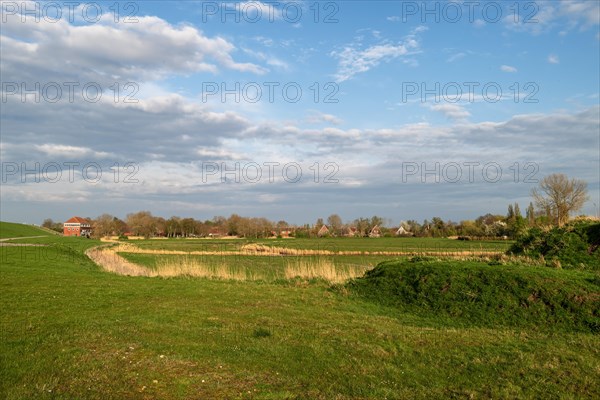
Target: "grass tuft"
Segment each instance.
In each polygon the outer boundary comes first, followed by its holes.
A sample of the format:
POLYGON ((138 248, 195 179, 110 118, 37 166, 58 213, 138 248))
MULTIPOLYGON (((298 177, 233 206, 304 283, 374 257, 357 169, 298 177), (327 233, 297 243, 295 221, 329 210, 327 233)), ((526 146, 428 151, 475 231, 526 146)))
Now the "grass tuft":
POLYGON ((253 332, 252 336, 255 338, 264 338, 272 336, 272 332, 269 329, 261 327, 257 327, 253 332))

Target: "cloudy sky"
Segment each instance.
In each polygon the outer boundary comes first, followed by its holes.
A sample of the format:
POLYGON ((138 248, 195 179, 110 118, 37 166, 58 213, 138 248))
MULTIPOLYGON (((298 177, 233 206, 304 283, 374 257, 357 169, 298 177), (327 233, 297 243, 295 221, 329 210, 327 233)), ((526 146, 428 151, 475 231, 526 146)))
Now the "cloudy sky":
POLYGON ((2 2, 1 41, 1 154, 2 164, 1 219, 39 224, 46 217, 61 221, 73 215, 94 217, 106 212, 122 217, 143 209, 164 217, 175 215, 205 219, 235 213, 305 224, 337 212, 346 221, 362 216, 380 215, 394 222, 438 216, 451 220, 473 219, 488 212, 504 214, 509 203, 519 202, 524 210, 538 179, 557 171, 588 181, 590 198, 582 212, 596 215, 600 201, 600 25, 599 1, 448 2, 372 1, 282 1, 276 2, 216 2, 176 1, 82 2, 77 8, 70 2, 2 2))

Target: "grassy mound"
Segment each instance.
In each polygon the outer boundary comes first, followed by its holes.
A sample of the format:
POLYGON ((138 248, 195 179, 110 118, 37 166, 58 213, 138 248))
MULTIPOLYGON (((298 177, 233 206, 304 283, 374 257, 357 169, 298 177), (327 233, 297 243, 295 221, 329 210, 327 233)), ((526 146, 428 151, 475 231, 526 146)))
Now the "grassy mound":
POLYGON ((20 224, 16 223, 4 222, 0 221, 0 239, 9 238, 24 237, 33 236, 50 235, 49 232, 34 226, 30 225, 20 224))
POLYGON ((554 227, 548 230, 543 230, 539 228, 533 228, 520 237, 513 246, 509 249, 508 253, 533 257, 543 256, 550 265, 559 265, 564 268, 573 269, 581 269, 600 270, 600 223, 583 220, 578 220, 561 227, 554 227))
POLYGON ((457 323, 480 326, 506 325, 570 331, 600 332, 600 277, 589 273, 515 265, 488 265, 481 262, 411 261, 399 262, 383 262, 363 276, 348 283, 347 287, 351 292, 375 302, 420 315, 434 315, 442 319, 453 319, 457 323))

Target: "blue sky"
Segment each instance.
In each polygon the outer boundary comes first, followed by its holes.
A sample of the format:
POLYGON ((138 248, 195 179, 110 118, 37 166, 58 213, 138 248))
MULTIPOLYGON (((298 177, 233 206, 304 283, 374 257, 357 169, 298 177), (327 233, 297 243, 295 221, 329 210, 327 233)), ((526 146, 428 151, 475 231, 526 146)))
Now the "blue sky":
POLYGON ((508 203, 519 201, 524 209, 536 180, 556 171, 588 181, 590 198, 582 212, 595 215, 600 204, 600 60, 600 3, 596 1, 554 1, 527 2, 320 1, 240 2, 151 1, 83 3, 68 16, 68 2, 2 2, 2 139, 2 220, 38 223, 47 216, 59 220, 75 215, 94 217, 105 212, 121 216, 144 209, 165 217, 176 215, 203 219, 235 213, 305 224, 337 212, 345 220, 377 214, 395 222, 439 216, 451 220, 473 219, 486 212, 505 213, 508 203), (94 103, 82 96, 81 88, 91 84, 100 89, 103 97, 94 103), (78 84, 71 101, 67 93, 68 85, 78 84), (38 84, 39 100, 21 89, 35 90, 38 84), (103 176, 86 174, 89 166, 103 176), (68 178, 69 166, 73 166, 73 179, 68 178))

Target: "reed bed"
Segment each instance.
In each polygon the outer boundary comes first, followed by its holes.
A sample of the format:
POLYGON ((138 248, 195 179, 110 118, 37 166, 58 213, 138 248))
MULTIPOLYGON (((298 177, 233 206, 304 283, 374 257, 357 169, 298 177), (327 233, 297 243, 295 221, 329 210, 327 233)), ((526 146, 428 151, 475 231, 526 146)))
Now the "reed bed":
POLYGON ((122 275, 132 276, 167 277, 185 276, 227 280, 246 281, 270 281, 296 279, 321 279, 333 283, 341 283, 349 279, 362 276, 371 266, 350 264, 336 265, 332 259, 321 258, 281 257, 273 258, 273 263, 256 267, 250 267, 239 263, 240 257, 219 257, 215 259, 187 254, 182 255, 169 253, 172 257, 157 258, 153 266, 144 266, 128 260, 119 254, 119 251, 135 249, 135 246, 126 246, 121 245, 112 247, 100 247, 88 250, 86 254, 95 262, 107 271, 122 275))
POLYGON ((296 279, 321 279, 333 283, 340 283, 363 275, 371 266, 346 263, 338 261, 337 265, 334 260, 342 256, 399 256, 410 257, 414 256, 441 257, 461 260, 484 259, 495 259, 501 256, 497 251, 384 251, 337 251, 325 249, 297 249, 273 246, 255 243, 245 244, 237 250, 190 251, 141 248, 131 243, 121 243, 111 246, 102 246, 88 250, 86 254, 95 262, 107 271, 129 276, 168 277, 183 276, 242 281, 268 281, 296 279), (150 262, 142 260, 141 266, 136 259, 128 260, 119 253, 156 256, 150 262), (271 257, 272 259, 258 262, 251 259, 252 256, 271 257))
POLYGON ((158 276, 165 277, 184 276, 208 278, 212 279, 235 280, 239 281, 254 280, 261 280, 259 276, 243 268, 237 267, 234 265, 230 265, 224 262, 215 263, 211 263, 185 256, 172 259, 163 259, 157 260, 154 271, 158 276))
POLYGON ((115 251, 120 252, 143 254, 170 255, 242 255, 265 256, 371 256, 438 256, 456 258, 469 257, 482 257, 495 256, 503 253, 498 251, 482 250, 436 251, 419 250, 401 251, 361 251, 341 250, 337 251, 322 249, 298 249, 264 245, 253 243, 242 246, 240 250, 198 251, 166 250, 167 249, 144 249, 128 243, 123 243, 118 245, 115 251))
POLYGON ((107 271, 121 275, 134 276, 153 276, 152 271, 147 268, 131 262, 121 256, 112 248, 106 248, 102 246, 88 249, 85 253, 90 259, 107 271))
POLYGON ((284 272, 286 279, 302 278, 303 279, 323 279, 332 283, 342 283, 346 281, 363 275, 370 267, 358 265, 345 265, 337 266, 330 260, 321 259, 316 261, 308 260, 298 260, 287 264, 284 272))

